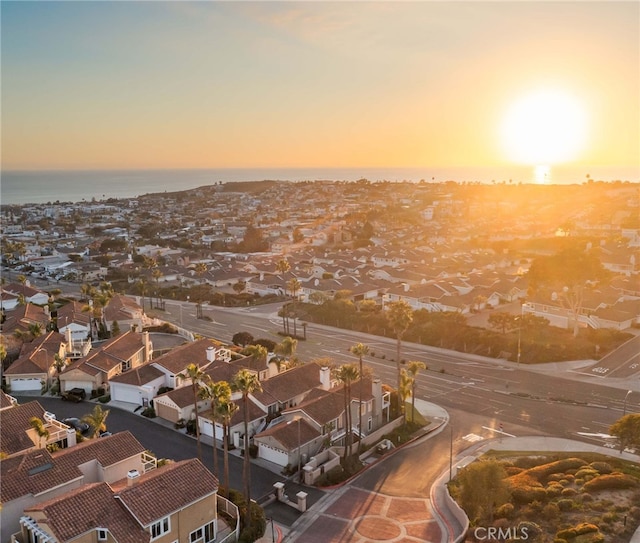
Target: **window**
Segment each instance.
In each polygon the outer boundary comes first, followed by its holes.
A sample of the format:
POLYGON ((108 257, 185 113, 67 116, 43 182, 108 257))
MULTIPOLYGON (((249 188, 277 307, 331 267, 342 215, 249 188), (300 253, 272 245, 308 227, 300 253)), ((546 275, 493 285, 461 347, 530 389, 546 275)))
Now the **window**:
POLYGON ((211 543, 215 541, 216 533, 215 526, 215 522, 213 521, 205 525, 190 533, 189 543, 211 543))
POLYGON ((98 528, 97 531, 97 535, 98 541, 106 541, 107 539, 107 531, 106 529, 98 528))
POLYGON ((121 372, 123 372, 128 371, 131 367, 131 362, 130 360, 126 360, 121 363, 121 372))
POLYGON ((169 517, 166 517, 151 525, 151 534, 153 540, 169 532, 170 530, 170 524, 169 517))

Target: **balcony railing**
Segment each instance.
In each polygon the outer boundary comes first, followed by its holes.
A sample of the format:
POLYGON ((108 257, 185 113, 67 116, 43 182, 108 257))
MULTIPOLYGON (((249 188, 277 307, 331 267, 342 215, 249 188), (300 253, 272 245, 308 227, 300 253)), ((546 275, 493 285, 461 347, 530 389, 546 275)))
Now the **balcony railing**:
POLYGON ((153 456, 146 452, 141 453, 142 468, 143 466, 143 472, 146 473, 153 470, 157 468, 157 459, 153 456))

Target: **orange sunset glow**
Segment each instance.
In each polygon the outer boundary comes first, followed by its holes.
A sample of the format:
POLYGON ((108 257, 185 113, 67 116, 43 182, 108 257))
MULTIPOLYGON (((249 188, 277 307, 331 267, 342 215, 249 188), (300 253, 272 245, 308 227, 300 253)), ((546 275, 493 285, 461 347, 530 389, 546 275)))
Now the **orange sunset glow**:
POLYGON ((74 169, 323 167, 504 166, 514 165, 549 168, 563 163, 587 170, 593 166, 638 167, 639 131, 639 8, 636 2, 166 2, 2 3, 3 94, 2 165, 5 170, 74 169))

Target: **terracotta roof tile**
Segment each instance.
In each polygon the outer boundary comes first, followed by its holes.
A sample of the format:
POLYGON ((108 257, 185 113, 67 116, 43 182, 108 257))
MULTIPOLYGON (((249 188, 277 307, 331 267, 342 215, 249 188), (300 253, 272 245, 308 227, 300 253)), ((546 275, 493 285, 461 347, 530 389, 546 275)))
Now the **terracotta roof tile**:
POLYGON ((0 494, 2 503, 6 504, 27 495, 36 496, 50 489, 82 479, 83 475, 77 466, 71 468, 63 463, 56 463, 49 452, 45 449, 39 449, 0 461, 0 474, 2 478, 2 485, 0 485, 0 494))
POLYGON ((338 418, 344 411, 344 397, 342 389, 334 389, 330 391, 315 390, 310 399, 295 407, 282 412, 286 414, 295 411, 302 411, 306 414, 319 425, 324 425, 338 418))
POLYGON ((166 465, 161 469, 155 470, 140 476, 133 486, 127 486, 119 491, 118 498, 142 525, 146 526, 202 498, 216 493, 218 488, 218 479, 197 459, 190 459, 166 465))
POLYGON ((10 396, 5 393, 4 391, 0 390, 0 409, 4 409, 6 408, 13 407, 15 404, 14 400, 12 400, 10 396))
MULTIPOLYGON (((268 394, 283 403, 299 395, 309 391, 321 385, 320 376, 321 365, 311 362, 279 374, 262 383, 263 389, 263 394, 268 394)), ((256 393, 256 398, 261 401, 261 393, 256 393)))
POLYGON ((111 382, 141 386, 164 375, 164 373, 156 367, 149 363, 143 365, 122 373, 108 380, 111 382))
POLYGON ((203 339, 174 348, 166 354, 154 359, 153 363, 166 369, 175 374, 182 373, 188 364, 193 363, 197 364, 201 369, 210 364, 206 357, 208 346, 219 347, 219 344, 213 340, 207 339, 203 339))
POLYGON ((320 432, 308 423, 304 418, 295 420, 291 420, 280 423, 256 435, 257 438, 267 437, 271 437, 279 442, 283 446, 285 450, 292 451, 300 446, 310 442, 320 436, 320 432), (298 429, 298 420, 300 421, 298 429))
POLYGON ((121 503, 113 498, 113 493, 108 484, 102 482, 91 484, 57 498, 26 508, 25 513, 41 512, 46 518, 40 523, 48 525, 56 539, 62 543, 73 540, 81 535, 99 528, 106 528, 119 543, 143 543, 150 540, 150 534, 140 526, 121 503))
POLYGON ((86 440, 73 447, 62 449, 52 454, 56 462, 63 460, 71 465, 80 465, 95 459, 104 467, 113 465, 127 459, 141 454, 146 450, 138 440, 128 431, 118 432, 110 436, 97 439, 86 440))
POLYGON ((36 401, 32 401, 25 404, 17 405, 12 408, 0 411, 0 427, 2 430, 0 433, 0 451, 10 456, 19 452, 29 450, 36 446, 26 433, 31 427, 29 420, 33 417, 44 418, 45 409, 36 401))

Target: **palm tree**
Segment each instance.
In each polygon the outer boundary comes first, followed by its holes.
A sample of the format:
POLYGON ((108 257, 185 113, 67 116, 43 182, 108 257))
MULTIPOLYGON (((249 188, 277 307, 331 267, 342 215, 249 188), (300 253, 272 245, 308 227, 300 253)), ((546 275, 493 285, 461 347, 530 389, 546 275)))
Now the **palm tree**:
MULTIPOLYGON (((276 264, 276 270, 281 274, 287 273, 290 269, 290 265, 286 259, 280 259, 276 264)), ((288 335, 288 324, 287 305, 285 300, 285 304, 283 306, 283 325, 284 333, 288 335)), ((284 292, 286 293, 286 288, 283 288, 284 292)))
MULTIPOLYGON (((200 280, 200 284, 202 284, 201 280, 203 275, 207 273, 208 269, 205 263, 199 262, 195 267, 196 274, 200 280)), ((200 291, 198 291, 198 299, 194 301, 196 301, 196 312, 198 320, 203 318, 202 304, 200 297, 200 291)))
MULTIPOLYGON (((396 359, 397 379, 398 389, 400 388, 401 374, 401 344, 403 336, 413 320, 413 312, 410 305, 404 300, 400 300, 389 303, 387 307, 387 320, 394 331, 397 339, 396 352, 396 359)), ((398 413, 402 412, 402 403, 398 394, 398 413)))
POLYGON ((17 279, 22 286, 22 292, 23 296, 24 296, 26 284, 27 282, 27 278, 25 275, 21 274, 17 276, 17 279))
POLYGON ((107 431, 106 420, 110 412, 109 410, 103 410, 100 405, 96 405, 91 413, 84 416, 82 419, 85 422, 92 428, 92 433, 91 438, 97 438, 102 432, 107 431))
POLYGON ((398 388, 398 396, 400 403, 401 407, 401 411, 403 418, 403 424, 406 424, 406 410, 405 406, 407 398, 411 392, 413 386, 414 380, 408 372, 404 369, 402 369, 401 372, 400 384, 398 388))
POLYGON ((59 394, 61 390, 61 386, 60 375, 62 371, 66 366, 67 362, 66 357, 62 357, 57 352, 54 356, 54 362, 53 364, 56 371, 56 375, 58 392, 59 394))
POLYGON ((216 428, 215 424, 216 420, 216 413, 218 404, 231 399, 231 386, 225 381, 214 381, 207 375, 200 391, 200 398, 211 401, 212 411, 214 416, 213 433, 213 450, 214 472, 217 478, 219 472, 218 465, 217 445, 216 428))
POLYGON ((248 356, 252 356, 255 361, 258 362, 262 361, 266 364, 268 354, 268 350, 263 345, 253 345, 248 345, 243 349, 242 354, 248 356))
POLYGON ((223 440, 224 462, 224 487, 228 493, 229 487, 229 472, 228 453, 229 435, 231 420, 232 418, 239 408, 235 402, 234 403, 229 396, 229 400, 220 401, 217 406, 216 410, 223 428, 223 440))
POLYGON ((415 401, 417 380, 417 376, 420 370, 425 370, 429 368, 423 362, 419 361, 410 361, 407 366, 407 372, 411 377, 412 381, 411 392, 412 402, 411 421, 414 422, 415 408, 415 401))
POLYGON ((296 313, 297 292, 301 289, 302 285, 298 279, 294 277, 287 282, 287 285, 292 295, 293 300, 294 316, 293 320, 294 324, 294 337, 297 337, 296 313))
MULTIPOLYGON (((350 352, 355 355, 359 357, 359 373, 361 381, 359 395, 359 401, 360 405, 359 410, 359 420, 358 425, 360 433, 362 433, 362 415, 363 391, 362 380, 364 375, 363 366, 363 357, 369 354, 369 347, 362 343, 357 343, 350 348, 350 352)), ((358 445, 358 453, 362 452, 361 451, 362 445, 362 439, 360 439, 358 445)))
POLYGON ((340 366, 336 372, 336 378, 343 384, 345 407, 345 449, 343 462, 346 466, 347 459, 351 457, 352 429, 351 412, 351 384, 358 379, 359 375, 357 366, 354 364, 345 364, 340 366))
POLYGON ((248 426, 249 422, 249 395, 253 393, 262 391, 262 387, 256 374, 246 369, 242 369, 235 374, 232 385, 233 389, 242 394, 242 399, 244 415, 244 455, 243 470, 244 492, 246 504, 245 521, 245 529, 251 526, 251 514, 250 507, 251 503, 250 482, 250 470, 249 447, 250 438, 248 426))
POLYGON ((29 422, 31 427, 35 430, 37 435, 39 439, 37 448, 43 448, 43 439, 46 444, 46 441, 49 437, 49 432, 46 428, 44 422, 39 418, 34 416, 30 418, 29 422))
POLYGON ((4 337, 0 337, 0 383, 3 383, 4 375, 4 361, 7 356, 7 350, 4 337))
POLYGON ((200 438, 199 419, 198 403, 199 397, 199 390, 205 376, 205 372, 201 371, 198 365, 193 363, 189 363, 183 372, 176 375, 177 380, 190 380, 193 394, 195 417, 195 425, 197 445, 197 451, 198 459, 202 461, 202 454, 200 438))
POLYGON ((145 277, 140 277, 136 283, 135 285, 137 289, 141 296, 142 308, 143 313, 144 311, 144 306, 145 300, 144 300, 147 289, 147 281, 145 277))
POLYGON ((294 356, 297 348, 298 340, 288 336, 283 339, 281 343, 277 344, 274 350, 276 354, 284 357, 288 362, 294 356))
POLYGON ((39 323, 30 323, 27 330, 16 329, 14 333, 15 337, 25 342, 30 342, 43 334, 42 325, 39 323))

